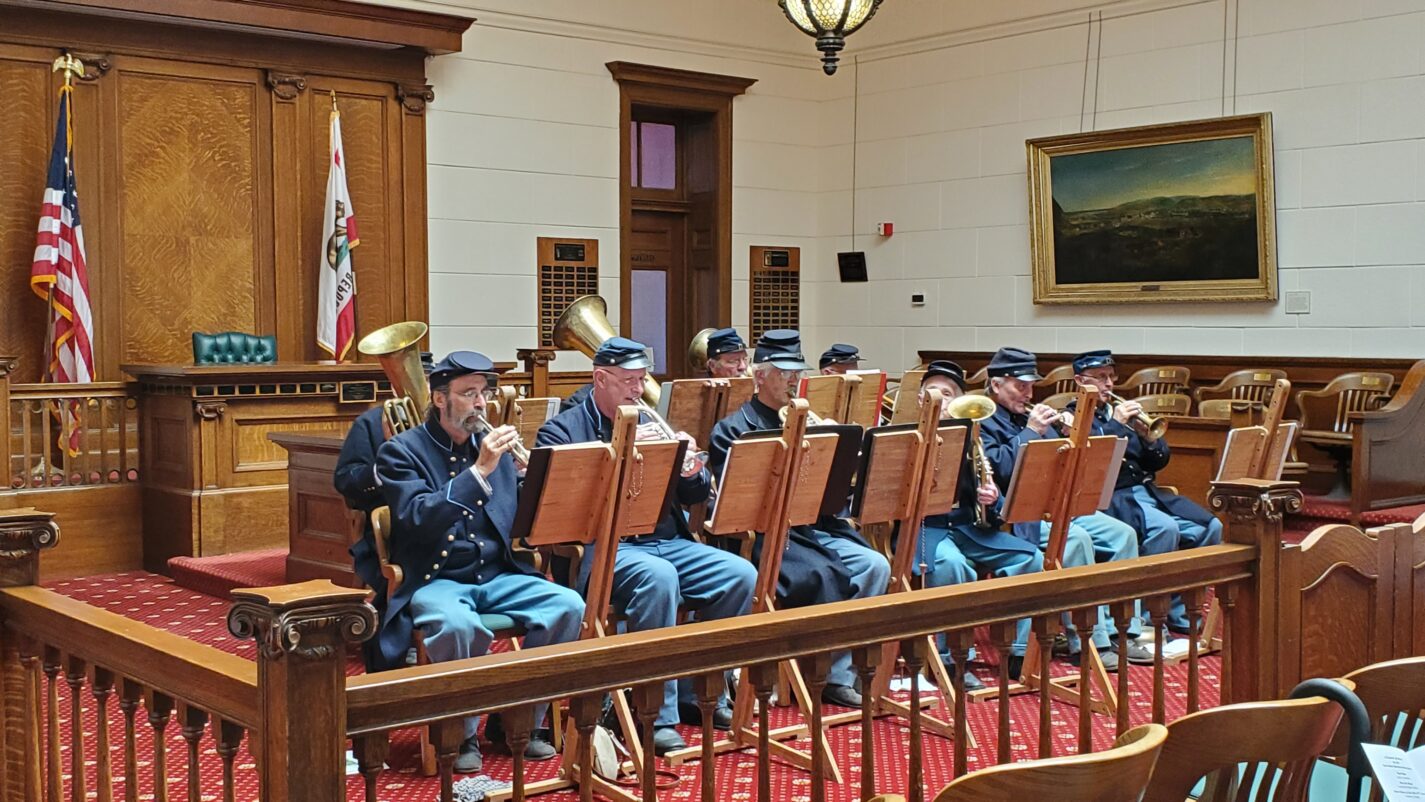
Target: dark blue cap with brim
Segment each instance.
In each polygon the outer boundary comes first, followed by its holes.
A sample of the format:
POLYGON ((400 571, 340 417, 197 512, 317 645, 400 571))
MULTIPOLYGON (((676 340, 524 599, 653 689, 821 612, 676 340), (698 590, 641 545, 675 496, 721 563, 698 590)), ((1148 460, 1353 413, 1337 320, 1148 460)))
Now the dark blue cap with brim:
POLYGON ((1079 354, 1073 361, 1073 370, 1077 374, 1091 369, 1115 364, 1111 351, 1107 350, 1095 350, 1079 354))
POLYGON ((859 350, 855 345, 836 343, 821 354, 819 361, 819 367, 824 368, 830 365, 835 364, 860 361, 859 350))
POLYGON ((1044 378, 1037 372, 1037 358, 1034 353, 1021 349, 1010 347, 1005 347, 999 349, 992 357, 987 367, 987 377, 1006 377, 1032 381, 1036 381, 1044 378))
POLYGON ((759 339, 754 354, 754 364, 770 364, 782 370, 808 370, 809 368, 802 353, 799 332, 790 329, 766 331, 759 339))
POLYGON ((499 379, 493 362, 486 356, 478 352, 470 351, 454 351, 432 366, 429 382, 432 389, 438 389, 448 386, 453 379, 470 374, 486 375, 490 386, 494 386, 499 379))
POLYGON ((617 367, 630 370, 651 368, 655 363, 647 346, 633 340, 616 336, 604 341, 593 356, 593 365, 601 367, 617 367))
POLYGON ((746 350, 747 346, 738 333, 734 328, 720 328, 709 335, 708 341, 707 354, 710 359, 726 354, 746 350))

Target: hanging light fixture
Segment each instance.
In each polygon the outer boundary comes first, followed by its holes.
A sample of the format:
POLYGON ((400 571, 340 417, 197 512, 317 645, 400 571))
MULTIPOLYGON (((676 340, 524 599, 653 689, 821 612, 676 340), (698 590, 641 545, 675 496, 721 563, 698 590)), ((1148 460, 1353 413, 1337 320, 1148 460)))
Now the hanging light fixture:
POLYGON ((789 20, 805 33, 816 38, 816 48, 822 52, 823 71, 828 75, 835 74, 840 52, 845 46, 845 38, 856 31, 873 16, 882 0, 779 0, 779 4, 789 20))

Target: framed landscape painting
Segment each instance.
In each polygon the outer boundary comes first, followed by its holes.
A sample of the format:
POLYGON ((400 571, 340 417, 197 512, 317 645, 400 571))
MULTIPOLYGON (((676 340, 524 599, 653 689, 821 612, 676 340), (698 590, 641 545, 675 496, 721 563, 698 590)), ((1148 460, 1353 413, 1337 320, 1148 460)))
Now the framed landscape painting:
POLYGON ((1271 127, 1270 113, 1033 139, 1027 144, 1035 304, 1237 301, 1269 301, 1277 298, 1271 127))

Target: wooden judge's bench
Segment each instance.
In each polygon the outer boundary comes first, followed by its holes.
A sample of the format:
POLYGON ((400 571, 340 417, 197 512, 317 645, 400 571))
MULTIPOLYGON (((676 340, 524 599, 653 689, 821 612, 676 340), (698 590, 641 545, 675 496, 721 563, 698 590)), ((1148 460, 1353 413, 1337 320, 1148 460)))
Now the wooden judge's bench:
POLYGON ((139 394, 145 569, 162 572, 169 557, 211 555, 286 546, 289 532, 288 453, 271 436, 328 434, 338 444, 353 420, 379 397, 389 395, 389 386, 378 364, 278 363, 249 365, 124 365, 123 370, 137 379, 139 394))

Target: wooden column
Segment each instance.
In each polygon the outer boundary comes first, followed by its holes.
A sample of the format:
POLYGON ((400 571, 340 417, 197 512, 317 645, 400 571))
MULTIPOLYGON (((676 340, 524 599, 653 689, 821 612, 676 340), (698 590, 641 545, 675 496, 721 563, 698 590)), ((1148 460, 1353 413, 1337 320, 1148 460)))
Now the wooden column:
MULTIPOLYGON (((20 662, 18 635, 4 627, 0 620, 0 800, 22 800, 26 798, 25 735, 38 721, 27 722, 28 677, 20 662)), ((55 514, 27 508, 0 512, 0 587, 17 587, 37 584, 39 574, 39 554, 42 549, 51 548, 59 541, 59 528, 53 519, 55 514)), ((0 398, 7 380, 0 374, 0 398)))
POLYGON ((261 699, 261 722, 251 746, 260 772, 260 798, 302 802, 340 802, 346 799, 344 755, 346 736, 346 703, 344 665, 346 644, 363 641, 373 635, 376 621, 374 608, 364 602, 366 591, 339 588, 324 579, 299 584, 232 591, 236 601, 228 616, 229 629, 235 637, 258 641, 258 689, 261 699))
POLYGON ((1296 482, 1244 479, 1233 482, 1214 482, 1209 497, 1212 510, 1225 516, 1224 543, 1251 545, 1258 547, 1257 574, 1237 585, 1225 647, 1231 654, 1231 677, 1224 677, 1224 688, 1230 688, 1231 698, 1223 698, 1222 703, 1280 698, 1288 689, 1278 688, 1279 645, 1278 628, 1279 620, 1283 514, 1301 510, 1303 498, 1296 482))
POLYGON ((531 388, 530 397, 540 398, 549 396, 549 381, 550 365, 556 357, 557 352, 552 349, 518 349, 517 356, 523 364, 523 369, 531 376, 531 388))

